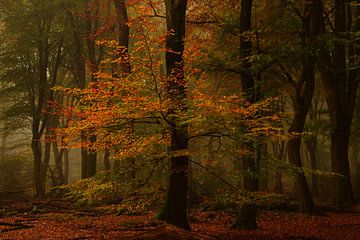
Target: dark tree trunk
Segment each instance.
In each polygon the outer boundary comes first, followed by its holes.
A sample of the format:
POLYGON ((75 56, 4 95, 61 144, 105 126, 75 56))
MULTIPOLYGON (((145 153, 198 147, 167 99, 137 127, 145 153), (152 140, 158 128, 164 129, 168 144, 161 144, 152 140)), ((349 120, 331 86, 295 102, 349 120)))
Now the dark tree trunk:
POLYGON ((57 185, 61 185, 65 184, 65 178, 64 174, 63 165, 64 149, 60 149, 60 151, 57 143, 55 139, 54 142, 52 144, 54 154, 55 166, 55 172, 57 185))
POLYGON ((41 145, 40 138, 36 133, 33 133, 32 144, 32 149, 34 160, 34 178, 35 192, 35 196, 41 198, 45 196, 45 184, 42 180, 42 172, 43 168, 42 159, 42 149, 41 145))
MULTIPOLYGON (((86 177, 92 177, 96 175, 97 163, 97 154, 96 150, 90 150, 92 151, 88 151, 88 153, 86 165, 86 177)), ((89 137, 91 143, 96 143, 97 136, 93 135, 89 137)))
MULTIPOLYGON (((245 36, 245 33, 251 30, 252 2, 252 0, 241 0, 240 27, 240 32, 246 37, 241 37, 240 42, 240 56, 242 60, 242 70, 240 74, 241 80, 242 91, 247 101, 251 104, 256 101, 255 81, 255 77, 251 70, 251 64, 247 58, 252 55, 252 44, 250 39, 245 36)), ((257 229, 256 218, 258 210, 258 206, 254 203, 247 203, 242 206, 239 211, 236 219, 230 228, 239 229, 257 229)), ((257 149, 255 145, 255 141, 248 140, 246 143, 239 143, 240 140, 237 140, 237 144, 251 146, 250 152, 249 156, 245 156, 241 159, 242 163, 243 171, 254 173, 255 176, 259 171, 259 166, 257 154, 258 152, 252 149, 257 149)), ((259 190, 259 179, 252 176, 244 176, 243 183, 244 190, 247 192, 254 192, 259 190)), ((237 137, 241 140, 241 135, 237 137)))
POLYGON ((68 184, 69 182, 69 150, 65 148, 64 151, 64 184, 68 184))
MULTIPOLYGON (((346 94, 346 88, 345 84, 350 76, 347 76, 346 61, 346 44, 336 40, 335 45, 335 51, 334 62, 335 66, 334 89, 333 95, 328 99, 330 114, 330 121, 332 126, 331 137, 331 149, 332 171, 343 175, 345 177, 335 177, 334 186, 334 196, 336 204, 353 204, 354 200, 351 183, 349 166, 348 153, 350 134, 351 118, 350 120, 349 112, 344 109, 347 97, 346 94)), ((345 37, 346 27, 346 6, 344 0, 335 0, 335 37, 340 39, 345 37)))
MULTIPOLYGON (((308 151, 309 153, 311 165, 311 169, 315 171, 316 170, 318 170, 317 155, 317 136, 310 136, 309 138, 305 139, 305 143, 308 151)), ((311 187, 311 191, 313 196, 319 196, 318 183, 318 177, 316 174, 312 174, 311 177, 312 180, 310 181, 312 182, 311 187)))
POLYGON ((52 147, 55 164, 55 169, 54 176, 56 177, 55 181, 56 183, 55 185, 57 186, 65 184, 65 181, 63 167, 63 163, 64 149, 59 149, 58 144, 58 139, 54 130, 54 128, 58 128, 60 124, 60 120, 58 116, 53 116, 50 123, 49 130, 50 140, 52 144, 52 147))
POLYGON ((41 28, 40 33, 43 39, 39 40, 37 49, 38 57, 38 74, 39 80, 37 90, 37 99, 33 95, 32 109, 33 107, 32 128, 32 149, 34 160, 34 176, 35 192, 35 196, 41 198, 45 196, 46 190, 45 184, 46 178, 47 165, 43 162, 42 155, 42 148, 41 139, 46 128, 48 118, 44 116, 43 111, 45 108, 46 103, 49 99, 47 86, 48 82, 48 75, 47 77, 48 70, 50 50, 48 39, 44 37, 45 33, 45 29, 41 28))
POLYGON ((331 154, 332 172, 340 174, 343 176, 335 176, 333 179, 334 184, 333 185, 334 203, 340 205, 351 205, 355 203, 353 194, 350 171, 349 164, 348 154, 350 135, 350 127, 351 123, 344 121, 343 116, 339 116, 339 112, 343 112, 341 110, 337 110, 338 114, 331 112, 336 116, 331 117, 332 126, 331 139, 331 154))
POLYGON ((170 176, 164 213, 165 221, 181 228, 190 229, 187 218, 187 198, 188 176, 189 161, 187 153, 179 153, 179 151, 186 151, 188 148, 188 128, 187 124, 182 123, 177 113, 186 113, 187 110, 186 101, 187 96, 183 65, 183 57, 185 30, 185 17, 187 5, 187 0, 166 0, 166 19, 168 35, 166 41, 166 65, 167 75, 166 90, 169 101, 169 107, 167 120, 170 124, 170 129, 171 141, 169 149, 171 156, 170 176))
MULTIPOLYGON (((128 18, 127 7, 124 0, 114 0, 114 3, 117 16, 118 24, 118 42, 120 49, 119 49, 116 57, 120 60, 119 67, 116 66, 115 69, 119 68, 119 71, 116 72, 116 75, 120 75, 125 76, 131 73, 131 68, 129 52, 129 31, 128 18)), ((126 166, 128 170, 128 174, 127 175, 128 179, 134 180, 136 176, 135 158, 129 155, 126 160, 126 166)), ((134 131, 134 124, 132 124, 128 127, 130 127, 132 134, 134 131)))
POLYGON ((44 166, 42 160, 42 151, 41 138, 45 127, 41 123, 42 113, 45 103, 45 97, 47 77, 46 74, 48 63, 48 44, 44 44, 42 40, 38 44, 39 78, 38 97, 37 103, 33 102, 33 109, 32 132, 32 149, 34 160, 34 172, 35 196, 41 198, 45 196, 45 184, 43 181, 43 174, 44 166))
MULTIPOLYGON (((82 29, 86 26, 80 23, 84 23, 71 12, 68 13, 73 32, 73 36, 75 45, 75 49, 73 57, 74 65, 73 74, 76 81, 77 87, 81 89, 85 89, 87 84, 86 81, 86 63, 85 58, 86 60, 85 52, 84 47, 85 49, 83 38, 86 37, 81 34, 82 29)), ((85 147, 81 146, 81 178, 84 179, 89 177, 87 171, 89 159, 88 156, 89 156, 88 152, 85 147)), ((80 134, 81 142, 87 142, 87 137, 84 131, 80 134)), ((86 28, 86 34, 90 34, 90 29, 86 28)), ((88 15, 90 13, 87 11, 88 15)), ((91 22, 90 25, 91 27, 91 22)))
MULTIPOLYGON (((45 138, 43 164, 42 177, 41 175, 42 181, 44 182, 44 186, 46 184, 47 172, 48 169, 50 169, 50 165, 51 151, 51 126, 49 125, 50 126, 46 126, 45 134, 45 138)), ((56 186, 56 179, 57 181, 55 174, 51 174, 51 176, 53 180, 54 186, 56 186)))
MULTIPOLYGON (((290 135, 295 133, 295 137, 288 142, 288 150, 289 162, 300 168, 304 165, 302 165, 300 150, 301 144, 301 137, 297 136, 296 135, 302 133, 307 113, 307 109, 305 103, 299 99, 301 102, 297 102, 301 105, 296 106, 297 103, 294 104, 295 115, 291 126, 289 130, 290 135)), ((311 193, 304 173, 302 172, 296 172, 296 180, 295 182, 298 201, 300 205, 300 211, 311 214, 315 214, 317 213, 315 205, 313 201, 311 193)), ((308 96, 303 96, 303 100, 306 100, 307 102, 311 102, 313 91, 313 86, 305 86, 304 93, 308 96)), ((307 85, 310 83, 304 83, 307 85)), ((297 98, 295 96, 295 101, 297 98)))
MULTIPOLYGON (((318 213, 315 205, 304 173, 303 172, 299 172, 296 174, 296 178, 295 182, 297 198, 298 199, 300 211, 304 213, 314 214, 318 213)), ((301 140, 300 138, 296 138, 291 140, 288 142, 288 148, 289 160, 290 162, 298 167, 302 167, 302 164, 300 156, 300 150, 301 140)))
POLYGON ((324 47, 320 47, 322 60, 325 60, 331 66, 321 66, 323 80, 327 95, 326 94, 330 118, 331 130, 331 155, 332 171, 343 176, 333 176, 333 183, 334 203, 340 205, 350 205, 354 204, 354 198, 351 181, 348 153, 351 131, 351 125, 354 113, 355 104, 357 91, 359 87, 359 67, 348 67, 351 66, 358 66, 356 59, 359 53, 359 47, 345 43, 344 39, 346 38, 348 32, 360 30, 359 9, 359 5, 346 7, 347 3, 343 0, 335 0, 335 37, 338 41, 334 41, 334 56, 332 62, 331 55, 324 47), (355 9, 354 16, 351 9, 355 9))
MULTIPOLYGON (((301 134, 303 133, 305 121, 312 101, 315 85, 315 73, 314 64, 315 62, 314 55, 316 55, 308 50, 304 51, 302 58, 302 69, 299 81, 296 81, 289 79, 292 83, 294 87, 293 107, 295 113, 292 124, 289 129, 289 133, 294 135, 292 139, 288 141, 288 150, 289 162, 300 168, 304 165, 302 165, 300 150, 301 144, 301 134)), ((313 0, 305 5, 303 22, 302 45, 304 49, 311 47, 314 44, 317 37, 320 33, 321 28, 322 9, 322 4, 320 0, 313 0)), ((300 205, 300 211, 311 214, 317 214, 318 212, 315 206, 305 175, 302 171, 296 172, 296 190, 298 201, 300 205)))
MULTIPOLYGON (((90 72, 91 75, 90 80, 93 84, 92 88, 97 88, 97 79, 96 75, 101 60, 102 54, 102 49, 98 55, 96 49, 96 33, 98 29, 99 25, 99 18, 100 4, 98 0, 94 0, 94 12, 91 11, 89 0, 85 0, 85 17, 86 15, 85 28, 86 40, 88 56, 90 72)), ((96 175, 97 161, 97 154, 96 150, 92 150, 83 155, 84 157, 82 165, 82 170, 86 172, 81 174, 83 178, 88 178, 96 175)), ((91 144, 95 144, 97 140, 96 136, 89 133, 87 137, 91 144)))
MULTIPOLYGON (((49 38, 52 34, 52 16, 47 14, 43 14, 39 11, 38 15, 34 16, 37 20, 37 28, 35 31, 38 35, 32 40, 36 41, 36 55, 35 53, 37 64, 37 71, 36 73, 38 78, 36 84, 32 85, 29 94, 31 100, 30 102, 32 113, 32 125, 31 129, 32 135, 32 141, 31 145, 34 159, 34 175, 35 195, 38 197, 44 197, 46 192, 46 180, 50 157, 50 150, 49 146, 51 143, 46 141, 45 145, 45 152, 43 156, 42 151, 43 151, 41 141, 45 131, 49 132, 49 122, 51 118, 51 110, 48 106, 48 102, 54 101, 54 94, 51 89, 57 82, 57 75, 61 62, 64 37, 62 36, 55 40, 51 44, 49 38), (55 61, 50 61, 51 59, 55 61)), ((49 137, 45 136, 45 141, 49 137)))
POLYGON ((120 65, 120 69, 121 73, 125 74, 125 75, 130 73, 131 72, 131 68, 128 49, 129 47, 129 30, 128 19, 127 8, 124 0, 114 0, 114 3, 117 15, 118 21, 119 38, 118 41, 120 48, 117 57, 121 59, 120 65))

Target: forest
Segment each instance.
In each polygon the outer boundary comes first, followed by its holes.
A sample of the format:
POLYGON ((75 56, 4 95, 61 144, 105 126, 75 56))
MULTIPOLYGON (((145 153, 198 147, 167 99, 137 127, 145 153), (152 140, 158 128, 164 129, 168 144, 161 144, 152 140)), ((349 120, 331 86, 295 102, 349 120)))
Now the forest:
POLYGON ((360 239, 360 89, 360 0, 58 0, 0 0, 0 239, 123 239, 138 240, 293 239, 302 240, 339 239, 360 239))

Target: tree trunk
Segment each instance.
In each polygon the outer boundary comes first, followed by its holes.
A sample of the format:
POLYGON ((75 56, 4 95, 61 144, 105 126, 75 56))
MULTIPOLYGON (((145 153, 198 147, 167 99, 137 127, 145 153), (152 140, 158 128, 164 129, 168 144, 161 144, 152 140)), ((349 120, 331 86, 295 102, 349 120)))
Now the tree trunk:
POLYGON ((337 122, 332 126, 331 139, 331 154, 332 172, 340 174, 343 176, 337 176, 333 177, 333 188, 334 203, 340 205, 351 205, 355 203, 352 187, 350 171, 348 155, 349 144, 351 123, 347 122, 344 122, 344 115, 339 116, 339 112, 342 110, 337 110, 338 114, 332 114, 336 116, 331 117, 332 122, 337 122))
POLYGON ((125 75, 130 73, 131 72, 131 68, 129 54, 128 47, 129 49, 129 30, 128 19, 127 8, 124 0, 114 0, 114 3, 118 19, 119 38, 118 41, 120 49, 117 56, 120 60, 121 58, 120 65, 120 71, 125 75))
MULTIPOLYGON (((304 165, 302 165, 300 150, 301 144, 301 134, 303 133, 306 117, 312 101, 315 87, 315 71, 314 66, 315 61, 314 56, 316 55, 308 50, 302 55, 302 66, 301 75, 299 81, 290 80, 294 86, 294 91, 293 106, 295 114, 294 115, 293 121, 289 129, 289 133, 294 135, 292 139, 288 143, 288 150, 289 162, 300 168, 304 165)), ((314 43, 315 39, 319 36, 321 28, 321 20, 318 18, 322 18, 322 5, 320 0, 314 0, 307 3, 304 8, 303 29, 301 42, 304 49, 311 47, 314 43)), ((299 171, 296 174, 296 190, 298 201, 300 205, 300 211, 305 213, 314 214, 318 212, 316 208, 304 173, 305 172, 299 171)))
POLYGON ((65 148, 64 151, 64 184, 68 184, 69 182, 69 149, 65 148))
MULTIPOLYGON (((86 18, 85 23, 86 43, 88 55, 90 74, 90 82, 94 84, 92 87, 96 89, 97 87, 97 79, 96 75, 99 69, 98 69, 101 59, 102 53, 102 49, 98 55, 96 49, 96 33, 98 29, 99 25, 99 18, 100 4, 98 0, 94 0, 94 12, 91 12, 91 5, 89 0, 85 0, 85 11, 84 11, 86 18)), ((97 153, 94 149, 84 154, 85 159, 83 159, 82 170, 85 171, 82 175, 82 177, 87 178, 92 177, 96 175, 97 159, 97 153)), ((86 136, 91 144, 95 144, 97 140, 97 136, 90 134, 90 136, 86 136)))
MULTIPOLYGON (((341 108, 345 107, 344 101, 346 101, 346 88, 345 84, 347 81, 347 77, 346 62, 346 44, 336 40, 335 45, 335 54, 334 58, 335 64, 335 80, 334 87, 339 87, 339 89, 334 89, 333 96, 328 100, 330 113, 330 121, 332 126, 331 137, 331 149, 332 171, 343 175, 343 177, 334 177, 334 187, 333 185, 335 191, 334 198, 336 204, 353 204, 354 200, 351 183, 348 154, 350 135, 351 119, 348 112, 341 108), (345 94, 338 91, 342 91, 345 90, 345 94)), ((335 0, 335 37, 340 39, 345 37, 344 35, 346 31, 346 6, 344 0, 335 0)))
MULTIPOLYGON (((317 136, 310 136, 309 138, 304 141, 306 145, 307 149, 309 153, 311 165, 311 169, 315 171, 316 170, 318 170, 317 157, 317 136)), ((316 174, 312 174, 311 177, 312 178, 311 191, 313 196, 319 196, 318 183, 318 177, 316 174)))
POLYGON ((343 176, 333 176, 333 187, 334 203, 340 205, 350 205, 354 204, 354 198, 351 181, 348 153, 351 129, 351 125, 354 113, 356 97, 357 91, 359 87, 359 67, 349 67, 352 66, 358 66, 356 59, 359 53, 359 48, 355 45, 347 44, 344 40, 348 32, 360 30, 359 9, 359 5, 346 7, 347 3, 343 0, 335 0, 335 31, 334 52, 333 63, 331 60, 331 55, 324 47, 320 48, 323 59, 326 59, 331 65, 331 69, 327 66, 322 66, 322 76, 327 95, 326 94, 329 111, 331 128, 331 155, 332 171, 343 176), (353 6, 355 10, 354 19, 351 11, 353 6), (352 26, 353 21, 355 23, 353 28, 352 26))
MULTIPOLYGON (((86 37, 91 35, 91 20, 86 20, 84 26, 80 24, 82 22, 72 12, 68 12, 70 23, 73 29, 73 34, 75 46, 75 52, 73 56, 74 65, 73 74, 76 81, 77 87, 81 89, 85 89, 87 84, 86 81, 86 63, 85 58, 86 60, 85 52, 84 47, 85 49, 85 44, 82 39, 85 37, 81 35, 82 28, 86 28, 86 37)), ((84 179, 90 177, 88 173, 88 168, 89 156, 88 152, 86 148, 82 146, 80 150, 81 150, 81 179, 84 179)), ((81 142, 87 142, 87 138, 86 134, 83 130, 80 135, 81 142)), ((87 8, 90 6, 85 6, 86 10, 85 15, 89 17, 90 14, 87 8)), ((90 46, 92 57, 94 52, 90 46)), ((90 42, 86 42, 91 46, 91 40, 87 40, 90 42)), ((85 5, 87 5, 89 1, 85 1, 85 5)))
POLYGON ((57 184, 55 185, 60 185, 58 186, 65 184, 65 180, 63 168, 63 161, 64 153, 64 149, 61 149, 59 150, 56 140, 55 139, 52 143, 53 151, 54 153, 55 169, 56 180, 57 184))
MULTIPOLYGON (((82 158, 81 167, 81 178, 84 179, 89 178, 95 175, 96 173, 96 164, 97 156, 96 152, 92 151, 88 151, 85 147, 82 147, 81 150, 81 160, 82 158)), ((87 141, 88 138, 84 136, 83 132, 81 137, 83 142, 87 141)), ((91 136, 90 139, 91 143, 92 142, 96 141, 96 136, 91 136)))
MULTIPOLYGON (((240 74, 241 80, 242 91, 247 101, 251 104, 256 101, 255 81, 255 77, 251 70, 251 64, 247 58, 252 55, 252 44, 250 39, 246 36, 240 38, 240 56, 242 61, 242 70, 240 74)), ((254 203, 246 203, 240 208, 236 219, 230 228, 239 229, 257 229, 256 218, 258 210, 258 206, 254 203)), ((242 163, 243 171, 254 173, 255 176, 259 171, 259 163, 257 157, 257 151, 253 151, 252 148, 257 149, 255 141, 248 141, 245 143, 240 143, 241 136, 236 137, 240 139, 235 141, 240 145, 245 144, 250 147, 250 154, 239 159, 242 163)), ((241 34, 244 34, 251 30, 252 2, 252 0, 241 0, 240 29, 241 34)), ((258 177, 248 176, 244 176, 243 183, 244 190, 247 192, 259 191, 259 182, 258 177)))
POLYGON ((169 147, 171 164, 170 169, 170 176, 164 213, 165 221, 181 228, 190 229, 187 218, 187 198, 188 176, 189 161, 187 153, 188 147, 188 126, 179 119, 178 113, 186 113, 187 109, 186 102, 187 95, 183 69, 183 57, 185 30, 185 16, 187 5, 187 0, 180 0, 176 1, 170 0, 166 0, 166 20, 168 33, 166 40, 166 66, 167 74, 166 91, 169 101, 169 105, 167 121, 169 122, 170 128, 171 142, 169 147))
MULTIPOLYGON (((315 205, 304 173, 299 171, 296 175, 296 180, 295 182, 297 198, 299 203, 299 207, 301 212, 311 214, 316 214, 318 213, 315 205)), ((288 142, 288 148, 289 160, 290 162, 298 167, 302 167, 302 161, 301 163, 300 152, 301 140, 300 138, 296 138, 291 140, 288 142)))
POLYGON ((42 160, 42 150, 41 146, 40 137, 35 133, 33 133, 32 145, 32 149, 34 160, 34 178, 35 192, 35 196, 41 198, 45 197, 45 185, 43 181, 42 180, 42 171, 43 167, 42 160))
MULTIPOLYGON (((121 50, 118 50, 117 59, 120 60, 119 67, 119 71, 115 75, 121 75, 125 77, 126 76, 131 73, 131 68, 129 52, 129 31, 127 7, 124 0, 114 0, 114 3, 117 16, 118 28, 119 33, 118 34, 118 43, 121 50)), ((129 155, 126 159, 126 163, 128 171, 127 177, 131 180, 134 180, 136 176, 136 167, 135 158, 129 155)), ((132 133, 134 132, 134 124, 131 124, 130 128, 132 133)))
MULTIPOLYGON (((45 107, 47 100, 52 100, 47 98, 47 88, 49 56, 50 54, 48 39, 44 38, 37 42, 38 46, 37 48, 38 58, 38 76, 39 80, 37 90, 37 99, 33 98, 32 106, 33 110, 32 125, 32 149, 34 160, 34 172, 35 192, 35 196, 41 198, 45 196, 46 190, 45 184, 46 178, 47 165, 42 161, 42 151, 41 138, 46 127, 47 122, 47 118, 43 117, 43 111, 45 107)), ((40 32, 41 36, 45 35, 43 28, 40 32)))
MULTIPOLYGON (((97 154, 96 150, 90 150, 92 151, 88 151, 87 161, 86 166, 86 176, 88 177, 92 177, 96 175, 97 163, 97 154)), ((92 143, 96 143, 97 136, 93 135, 91 136, 90 137, 90 142, 92 143)))

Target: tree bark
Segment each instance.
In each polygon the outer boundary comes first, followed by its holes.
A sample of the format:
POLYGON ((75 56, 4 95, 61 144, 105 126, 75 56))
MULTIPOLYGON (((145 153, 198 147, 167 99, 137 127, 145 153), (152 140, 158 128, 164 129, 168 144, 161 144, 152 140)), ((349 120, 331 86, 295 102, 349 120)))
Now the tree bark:
POLYGON ((180 152, 188 150, 188 125, 180 121, 179 114, 186 114, 187 109, 186 102, 187 95, 186 90, 186 85, 184 77, 183 60, 185 29, 185 17, 187 5, 187 0, 165 0, 166 10, 166 20, 168 33, 166 40, 166 68, 167 74, 166 91, 169 101, 169 105, 167 121, 169 122, 170 128, 171 141, 169 149, 170 153, 170 176, 167 194, 164 217, 166 222, 185 229, 190 229, 187 218, 187 197, 189 161, 187 152, 180 152))
MULTIPOLYGON (((93 84, 93 88, 97 88, 97 79, 96 74, 98 71, 99 64, 101 60, 101 53, 97 57, 96 46, 96 32, 99 26, 99 18, 100 4, 98 0, 95 0, 94 3, 95 12, 91 12, 89 0, 85 0, 85 14, 86 18, 85 25, 86 40, 88 56, 90 72, 91 75, 90 80, 93 84)), ((97 154, 96 150, 87 151, 87 154, 84 154, 84 161, 82 164, 82 170, 85 171, 82 175, 83 178, 88 178, 96 175, 97 161, 97 154)), ((89 140, 91 144, 95 144, 97 140, 97 136, 90 133, 86 136, 89 140)))
MULTIPOLYGON (((318 162, 317 155, 317 136, 310 136, 309 138, 304 141, 306 145, 307 149, 309 153, 311 165, 311 169, 315 171, 316 170, 318 170, 318 165, 317 160, 318 162)), ((318 181, 318 177, 316 174, 312 174, 311 177, 311 191, 313 196, 319 196, 318 181)))
POLYGON ((334 31, 335 35, 333 59, 324 46, 320 47, 320 52, 322 59, 330 66, 321 65, 323 83, 326 88, 326 95, 329 112, 331 129, 330 137, 331 139, 331 157, 332 171, 342 176, 333 176, 333 193, 334 203, 338 205, 351 205, 355 203, 353 193, 350 173, 348 152, 351 132, 351 126, 354 113, 356 97, 360 79, 358 76, 359 72, 359 67, 350 67, 359 65, 354 61, 359 53, 359 48, 354 45, 345 43, 347 32, 356 31, 360 29, 359 11, 360 7, 357 5, 352 7, 355 9, 353 18, 351 10, 351 6, 346 7, 347 3, 343 0, 335 0, 335 27, 334 31))
MULTIPOLYGON (((125 77, 126 76, 131 73, 131 68, 129 50, 129 31, 127 7, 124 0, 114 0, 114 3, 117 16, 118 24, 118 43, 120 48, 117 53, 117 58, 121 60, 119 64, 119 71, 115 74, 119 74, 125 77)), ((128 174, 127 175, 128 179, 134 180, 136 176, 136 166, 135 158, 129 155, 126 160, 126 166, 128 170, 128 174)), ((130 128, 132 133, 134 132, 134 124, 131 124, 130 128)))
POLYGON ((41 198, 45 196, 45 192, 46 192, 44 183, 42 180, 42 172, 43 168, 42 159, 42 152, 41 154, 42 149, 39 135, 35 132, 33 132, 32 145, 32 149, 34 160, 34 178, 35 192, 35 196, 41 198))
MULTIPOLYGON (((252 6, 253 0, 241 0, 240 27, 240 31, 242 35, 240 39, 240 55, 242 62, 242 69, 240 74, 242 91, 248 103, 253 104, 256 100, 255 77, 251 70, 251 64, 247 58, 252 55, 252 45, 251 40, 244 34, 251 30, 252 6)), ((236 220, 230 228, 239 229, 257 229, 256 219, 258 210, 258 206, 254 203, 247 203, 240 207, 236 220)), ((239 142, 242 137, 237 136, 236 144, 250 146, 250 154, 239 159, 242 163, 243 171, 254 173, 255 176, 259 171, 259 164, 257 155, 257 151, 252 149, 257 149, 255 141, 249 140, 245 143, 239 142)), ((259 190, 259 181, 258 177, 248 176, 244 176, 243 183, 243 187, 246 192, 254 192, 259 190)))
MULTIPOLYGON (((302 66, 301 75, 299 81, 290 80, 294 86, 293 106, 295 114, 291 125, 289 129, 289 133, 294 135, 292 139, 288 141, 288 150, 289 162, 300 168, 304 165, 302 165, 300 150, 301 144, 301 135, 303 132, 307 114, 311 104, 314 93, 315 85, 315 58, 314 60, 315 53, 313 53, 309 50, 304 50, 302 58, 302 66)), ((321 0, 314 0, 307 3, 304 8, 304 13, 302 35, 302 47, 305 49, 313 46, 318 35, 319 36, 321 28, 321 20, 323 11, 321 0)), ((317 214, 318 212, 314 203, 304 172, 300 171, 296 173, 296 191, 301 213, 317 214)))
POLYGON ((70 167, 69 160, 69 149, 65 148, 64 151, 64 184, 68 184, 69 182, 69 165, 70 167))
POLYGON ((118 53, 117 57, 121 59, 120 66, 120 72, 126 75, 130 73, 131 72, 131 68, 128 47, 129 49, 129 30, 128 19, 127 8, 124 0, 114 0, 114 3, 117 16, 118 20, 118 32, 119 30, 118 42, 120 49, 118 53))
POLYGON ((42 158, 42 148, 41 139, 46 128, 47 128, 48 121, 49 115, 43 113, 47 102, 48 101, 52 100, 48 87, 48 72, 50 52, 50 45, 46 36, 47 32, 50 28, 50 22, 45 22, 49 20, 38 20, 41 21, 45 21, 44 27, 39 27, 39 32, 42 39, 37 41, 38 73, 37 98, 33 95, 32 108, 33 112, 32 121, 32 149, 34 160, 34 174, 35 196, 41 198, 45 196, 46 190, 45 184, 46 180, 46 173, 48 165, 42 158))
POLYGON ((56 180, 57 184, 55 185, 60 185, 58 186, 65 184, 65 179, 63 167, 64 149, 61 149, 59 150, 56 140, 55 139, 52 143, 53 151, 54 152, 55 168, 56 180))
MULTIPOLYGON (((79 23, 83 23, 71 12, 68 13, 73 32, 73 34, 75 49, 73 57, 74 65, 73 74, 76 81, 77 87, 81 89, 85 89, 87 84, 86 83, 86 63, 85 58, 86 60, 85 52, 84 47, 85 49, 85 44, 82 39, 85 36, 82 36, 81 31, 82 28, 85 28, 85 24, 83 25, 79 23)), ((89 159, 88 161, 88 151, 83 145, 80 150, 81 150, 81 179, 84 179, 88 177, 87 171, 89 159)), ((80 135, 81 141, 82 143, 87 141, 87 137, 84 131, 80 135)))

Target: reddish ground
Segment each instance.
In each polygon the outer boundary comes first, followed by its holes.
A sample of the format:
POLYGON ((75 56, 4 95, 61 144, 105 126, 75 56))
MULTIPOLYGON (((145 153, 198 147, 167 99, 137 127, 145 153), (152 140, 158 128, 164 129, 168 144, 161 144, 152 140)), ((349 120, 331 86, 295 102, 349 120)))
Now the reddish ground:
MULTIPOLYGON (((245 231, 229 230, 229 226, 234 216, 220 212, 192 212, 190 218, 192 231, 205 235, 211 236, 217 239, 278 239, 336 239, 340 240, 351 239, 360 239, 360 206, 345 213, 329 213, 324 217, 313 217, 299 214, 289 213, 281 213, 273 211, 262 211, 259 216, 258 224, 260 229, 256 231, 245 231)), ((61 213, 59 209, 51 212, 34 214, 24 213, 0 217, 0 239, 54 239, 59 240, 74 239, 128 239, 145 231, 153 228, 162 223, 153 219, 154 213, 150 213, 143 216, 116 216, 113 214, 97 214, 89 212, 78 212, 71 210, 66 210, 61 213)))

